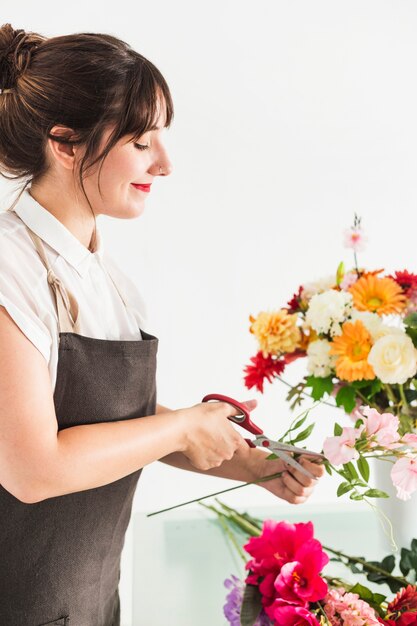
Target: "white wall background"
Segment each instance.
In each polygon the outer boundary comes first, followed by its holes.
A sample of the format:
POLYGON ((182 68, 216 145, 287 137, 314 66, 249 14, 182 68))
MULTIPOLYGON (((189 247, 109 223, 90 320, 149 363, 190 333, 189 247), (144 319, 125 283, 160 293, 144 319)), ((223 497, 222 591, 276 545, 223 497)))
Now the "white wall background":
MULTIPOLYGON (((78 32, 108 32, 125 40, 157 65, 171 86, 175 107, 175 121, 164 137, 175 169, 171 176, 157 180, 143 215, 132 223, 99 217, 108 249, 131 275, 149 303, 149 331, 159 336, 158 377, 158 402, 173 408, 196 405, 206 393, 221 392, 240 399, 259 398, 253 417, 269 435, 277 435, 288 425, 291 416, 285 401, 286 389, 278 383, 266 387, 265 395, 248 391, 243 384, 243 367, 256 351, 255 341, 248 331, 248 316, 264 309, 284 306, 299 284, 334 272, 340 260, 351 261, 351 252, 343 248, 342 231, 351 224, 355 210, 362 216, 370 241, 361 263, 374 267, 417 270, 416 242, 417 172, 417 37, 417 4, 412 0, 261 0, 257 3, 239 0, 215 0, 205 4, 188 0, 104 4, 95 0, 63 4, 23 1, 2 9, 2 22, 10 21, 14 27, 37 31, 49 36, 78 32)), ((237 484, 155 463, 145 469, 135 499, 135 509, 149 512, 237 484)), ((230 494, 226 500, 233 504, 273 504, 275 497, 259 487, 248 487, 230 494)), ((318 446, 337 412, 324 407, 316 412, 317 432, 310 445, 318 446)), ((335 502, 335 484, 327 476, 316 489, 312 502, 335 502)), ((303 375, 303 362, 288 368, 286 378, 295 382, 303 375)), ((15 188, 1 180, 1 198, 15 188)))

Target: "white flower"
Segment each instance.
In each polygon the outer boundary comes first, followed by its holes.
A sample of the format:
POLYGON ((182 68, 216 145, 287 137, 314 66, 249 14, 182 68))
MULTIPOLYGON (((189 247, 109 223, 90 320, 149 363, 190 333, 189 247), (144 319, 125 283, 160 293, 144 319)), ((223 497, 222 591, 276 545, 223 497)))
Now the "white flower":
POLYGON ((368 361, 372 366, 376 375, 383 383, 394 384, 404 384, 410 377, 414 376, 417 370, 417 351, 410 337, 398 329, 379 338, 371 349, 368 355, 368 361))
POLYGON ((329 333, 333 336, 342 334, 341 325, 351 314, 353 303, 353 298, 351 293, 331 289, 323 293, 314 295, 310 301, 309 308, 306 314, 306 322, 318 333, 329 333))
POLYGON ((307 365, 308 372, 317 377, 326 377, 330 375, 331 371, 334 367, 337 360, 337 356, 328 354, 332 343, 324 339, 319 339, 310 343, 307 349, 308 360, 307 365))
POLYGON ((385 316, 380 316, 374 312, 366 311, 358 311, 357 309, 353 309, 351 315, 351 321, 355 323, 356 319, 361 321, 370 334, 373 342, 375 342, 382 337, 388 334, 404 334, 405 328, 401 328, 398 324, 394 326, 394 321, 396 324, 398 320, 394 320, 393 317, 385 316), (386 321, 392 325, 384 323, 386 321))
POLYGON ((303 299, 310 300, 313 295, 324 292, 330 289, 335 286, 336 282, 334 274, 329 276, 323 277, 315 281, 307 283, 302 287, 302 295, 303 299))

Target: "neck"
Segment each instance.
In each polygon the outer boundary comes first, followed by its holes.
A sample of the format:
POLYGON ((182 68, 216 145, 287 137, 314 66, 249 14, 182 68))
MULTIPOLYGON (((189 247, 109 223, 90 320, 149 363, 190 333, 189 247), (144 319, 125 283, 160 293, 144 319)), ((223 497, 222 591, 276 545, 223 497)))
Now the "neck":
POLYGON ((96 250, 95 231, 95 217, 87 202, 82 203, 75 193, 66 192, 56 187, 49 187, 44 184, 42 186, 32 184, 29 190, 30 195, 44 208, 48 211, 66 227, 86 248, 92 252, 96 250))

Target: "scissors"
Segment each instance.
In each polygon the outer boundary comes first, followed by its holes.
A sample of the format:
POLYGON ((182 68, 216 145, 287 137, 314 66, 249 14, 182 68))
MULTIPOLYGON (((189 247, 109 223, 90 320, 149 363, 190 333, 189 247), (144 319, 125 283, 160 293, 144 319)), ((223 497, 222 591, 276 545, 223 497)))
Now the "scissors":
POLYGON ((228 416, 228 419, 238 424, 253 434, 258 436, 254 439, 244 438, 250 447, 262 447, 267 448, 288 464, 310 478, 316 479, 315 476, 290 455, 290 453, 308 454, 308 455, 316 458, 325 459, 324 455, 313 451, 274 441, 264 435, 262 429, 251 421, 249 409, 243 404, 234 399, 222 394, 207 394, 202 400, 202 402, 213 400, 225 402, 230 404, 241 411, 241 414, 228 416))

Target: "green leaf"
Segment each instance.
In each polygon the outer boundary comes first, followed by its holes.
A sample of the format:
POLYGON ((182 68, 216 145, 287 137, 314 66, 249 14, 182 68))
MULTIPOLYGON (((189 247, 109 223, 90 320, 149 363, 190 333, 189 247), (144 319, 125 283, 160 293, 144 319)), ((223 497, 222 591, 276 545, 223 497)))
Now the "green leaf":
POLYGON ((350 491, 354 488, 354 486, 347 482, 344 482, 340 484, 337 490, 337 496, 339 497, 350 491))
POLYGON ((292 432, 292 431, 296 430, 302 426, 302 425, 306 420, 308 416, 308 414, 307 413, 304 417, 299 420, 298 420, 294 426, 290 428, 288 432, 292 432))
POLYGON ((349 497, 353 500, 358 501, 363 499, 363 495, 357 492, 352 492, 349 497))
POLYGON ((338 392, 336 396, 336 403, 338 407, 342 406, 347 413, 351 413, 356 405, 356 392, 354 388, 350 386, 343 386, 338 392))
POLYGON ((311 394, 314 400, 318 401, 328 392, 329 396, 333 389, 334 385, 332 376, 324 377, 316 377, 311 375, 306 378, 306 387, 311 387, 312 389, 311 394))
POLYGON ((332 476, 332 470, 329 464, 328 463, 324 463, 324 466, 327 473, 331 476, 332 476))
POLYGON ((386 492, 376 489, 368 489, 363 495, 366 497, 385 498, 389 498, 389 496, 386 492))
POLYGON ((388 555, 382 560, 381 565, 382 568, 390 573, 392 572, 395 566, 395 559, 394 555, 388 555))
POLYGON ((401 548, 401 556, 399 566, 401 571, 404 576, 407 576, 411 569, 412 569, 412 565, 409 557, 411 553, 411 551, 405 548, 401 548))
POLYGON ((344 468, 349 474, 353 480, 359 479, 359 475, 355 467, 352 462, 349 462, 343 465, 344 468))
POLYGON ((279 458, 275 453, 271 453, 271 454, 267 456, 265 460, 273 460, 279 458))
POLYGON ((240 621, 241 626, 253 626, 257 619, 262 608, 262 596, 259 590, 259 587, 255 585, 247 584, 244 591, 243 600, 241 608, 240 621))
POLYGON ((409 403, 416 399, 417 399, 417 390, 407 389, 404 390, 405 396, 406 398, 409 403))
POLYGON ((334 435, 336 436, 340 436, 342 434, 343 430, 343 428, 337 423, 335 423, 334 428, 334 435))
POLYGON ((417 540, 415 537, 411 542, 411 551, 417 553, 417 540))
POLYGON ((314 428, 315 424, 316 423, 312 423, 304 430, 295 437, 292 441, 293 444, 300 442, 308 438, 314 428))
POLYGON ((416 328, 417 330, 417 312, 412 312, 404 318, 404 324, 409 327, 412 328, 416 328))
POLYGON ((360 473, 366 482, 370 481, 369 480, 370 474, 370 470, 368 461, 363 457, 360 457, 357 462, 357 465, 360 473))

